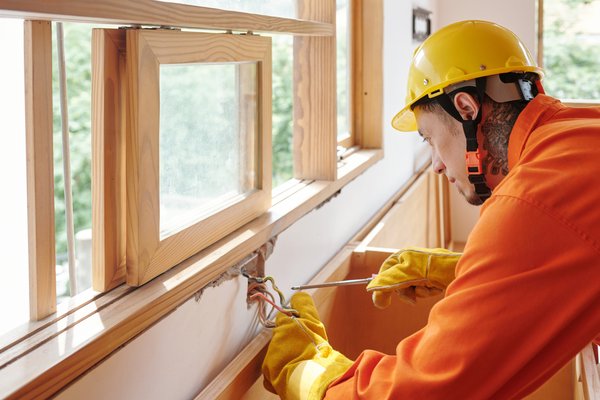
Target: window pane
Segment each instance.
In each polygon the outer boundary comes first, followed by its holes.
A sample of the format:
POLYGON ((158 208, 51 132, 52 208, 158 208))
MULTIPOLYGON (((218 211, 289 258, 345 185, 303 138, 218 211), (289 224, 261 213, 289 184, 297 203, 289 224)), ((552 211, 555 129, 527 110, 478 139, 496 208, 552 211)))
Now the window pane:
POLYGON ((257 63, 230 63, 226 64, 176 64, 160 66, 160 133, 159 137, 160 187, 160 224, 161 238, 168 236, 233 203, 240 200, 240 196, 256 188, 258 180, 257 173, 257 63))
POLYGON ((349 7, 348 0, 337 0, 336 5, 337 9, 336 14, 336 32, 337 54, 337 121, 338 139, 342 139, 349 134, 350 130, 349 125, 349 118, 350 110, 349 106, 350 92, 350 76, 349 72, 350 68, 349 37, 349 7))
POLYGON ((0 108, 3 112, 0 122, 0 180, 3 186, 0 197, 0 253, 3 259, 0 280, 0 335, 29 320, 28 245, 26 167, 24 99, 23 20, 1 19, 0 24, 0 36, 11 40, 0 40, 0 52, 4 58, 5 62, 0 63, 0 108))
POLYGON ((600 80, 597 73, 600 68, 600 6, 600 0, 544 0, 544 32, 543 65, 547 75, 543 86, 550 95, 563 99, 575 99, 600 100, 600 80))
MULTIPOLYGON (((88 24, 63 23, 69 129, 69 136, 71 183, 73 202, 73 216, 75 240, 76 272, 77 294, 91 287, 91 225, 92 215, 91 192, 91 30, 93 26, 88 24)), ((65 185, 63 167, 62 131, 56 31, 56 24, 53 24, 53 121, 54 143, 55 210, 57 277, 57 303, 61 302, 70 297, 65 196, 65 185)))
POLYGON ((158 0, 160 1, 185 4, 238 11, 289 18, 296 18, 297 14, 297 0, 158 0))
POLYGON ((273 35, 272 40, 272 98, 273 158, 273 165, 272 172, 274 188, 293 178, 293 161, 292 142, 293 120, 293 93, 292 89, 293 75, 293 37, 289 35, 273 35))

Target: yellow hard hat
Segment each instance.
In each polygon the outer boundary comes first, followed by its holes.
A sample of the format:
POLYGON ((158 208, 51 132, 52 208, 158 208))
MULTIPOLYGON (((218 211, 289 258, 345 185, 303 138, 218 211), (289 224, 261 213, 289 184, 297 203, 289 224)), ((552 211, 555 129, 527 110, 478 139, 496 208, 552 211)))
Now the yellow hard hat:
POLYGON ((530 53, 518 37, 508 29, 491 22, 471 20, 458 22, 447 26, 434 33, 415 50, 408 76, 408 89, 404 108, 392 119, 392 126, 399 131, 413 131, 417 129, 415 118, 411 108, 417 101, 426 96, 432 98, 442 94, 445 88, 453 84, 481 77, 511 72, 534 72, 543 77, 542 69, 538 67, 530 53))

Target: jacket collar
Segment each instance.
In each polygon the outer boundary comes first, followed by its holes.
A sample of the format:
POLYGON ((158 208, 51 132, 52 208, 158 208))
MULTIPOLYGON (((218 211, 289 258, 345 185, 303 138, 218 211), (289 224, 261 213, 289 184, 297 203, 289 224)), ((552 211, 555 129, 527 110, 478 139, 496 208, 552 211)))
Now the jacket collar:
POLYGON ((520 114, 515 123, 511 132, 508 145, 508 157, 509 171, 517 163, 520 158, 528 138, 531 132, 551 118, 559 111, 565 108, 560 101, 547 95, 539 94, 528 104, 520 114))

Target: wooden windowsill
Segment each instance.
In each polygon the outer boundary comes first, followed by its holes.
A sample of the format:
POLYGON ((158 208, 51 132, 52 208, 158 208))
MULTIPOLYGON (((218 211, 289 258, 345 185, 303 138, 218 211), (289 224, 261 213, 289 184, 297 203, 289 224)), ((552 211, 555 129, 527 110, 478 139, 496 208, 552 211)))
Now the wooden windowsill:
POLYGON ((207 285, 225 271, 334 195, 347 184, 371 166, 383 158, 383 150, 360 150, 347 157, 338 166, 338 179, 334 181, 301 181, 281 192, 273 200, 273 206, 264 214, 244 226, 141 287, 135 289, 121 286, 103 295, 92 292, 85 294, 86 300, 78 299, 76 309, 57 313, 42 322, 27 325, 21 336, 8 345, 3 347, 0 356, 0 368, 2 372, 0 383, 0 398, 44 398, 53 395, 117 349, 158 321, 207 285))

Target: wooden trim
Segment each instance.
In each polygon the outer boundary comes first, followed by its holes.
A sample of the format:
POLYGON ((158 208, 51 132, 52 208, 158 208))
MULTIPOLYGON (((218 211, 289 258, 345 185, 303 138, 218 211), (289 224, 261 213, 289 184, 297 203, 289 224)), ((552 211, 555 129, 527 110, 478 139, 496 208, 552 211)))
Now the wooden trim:
POLYGON ((353 95, 351 99, 352 101, 352 124, 351 129, 353 133, 353 138, 354 142, 360 145, 360 133, 363 125, 362 103, 363 67, 363 40, 364 42, 362 19, 363 9, 362 0, 351 0, 353 5, 352 22, 352 91, 353 95))
POLYGON ((383 148, 383 142, 383 0, 370 0, 367 5, 365 0, 354 0, 355 9, 354 18, 355 42, 353 46, 354 55, 353 90, 353 113, 355 142, 363 148, 383 148))
POLYGON ((272 335, 271 330, 263 329, 211 382, 205 389, 194 398, 194 400, 211 400, 242 399, 249 388, 249 384, 255 382, 261 375, 261 365, 266 353, 267 347, 272 335))
MULTIPOLYGON (((298 179, 336 180, 337 147, 336 74, 336 46, 335 37, 294 37, 294 123, 293 140, 294 162, 294 177, 298 179)), ((300 18, 322 21, 335 24, 335 0, 300 0, 298 5, 300 18)))
POLYGON ((581 379, 583 387, 584 398, 587 400, 600 400, 600 371, 594 355, 593 344, 589 344, 580 352, 581 368, 581 379))
POLYGON ((269 208, 271 199, 271 40, 267 37, 197 33, 172 31, 127 30, 127 72, 129 112, 127 116, 128 125, 127 154, 126 158, 128 190, 127 197, 127 284, 135 286, 143 284, 263 213, 269 208), (259 156, 257 189, 243 195, 232 204, 180 231, 161 239, 160 233, 159 156, 159 70, 160 64, 206 62, 234 62, 253 61, 258 62, 257 75, 259 97, 258 106, 258 150, 259 156))
POLYGON ((30 319, 39 320, 56 311, 56 297, 54 196, 52 79, 52 30, 50 21, 25 21, 25 72, 27 176, 29 263, 30 319))
POLYGON ((40 326, 31 331, 20 339, 3 348, 0 352, 0 370, 30 352, 34 350, 39 346, 61 334, 95 313, 131 292, 133 289, 124 285, 122 285, 105 294, 95 293, 92 297, 87 299, 79 304, 71 306, 68 313, 64 313, 58 316, 53 316, 44 321, 40 321, 40 326))
MULTIPOLYGON (((67 319, 58 322, 66 328, 31 348, 24 354, 17 355, 2 369, 3 379, 0 383, 0 398, 25 398, 48 397, 60 390, 111 353, 162 318, 187 300, 221 273, 240 261, 250 253, 286 229, 296 221, 332 196, 352 180, 382 158, 381 150, 361 150, 348 157, 346 164, 339 170, 339 179, 334 182, 315 181, 275 205, 265 214, 145 285, 111 301, 101 309, 72 324, 67 319), (75 344, 70 339, 76 334, 79 339, 75 344), (56 348, 65 348, 59 355, 56 348)), ((55 327, 48 327, 54 332, 55 327)))
POLYGON ((426 197, 427 201, 426 243, 427 247, 435 248, 442 247, 441 240, 441 221, 442 211, 440 205, 440 193, 439 176, 431 171, 427 175, 427 193, 426 197))
POLYGON ((346 135, 340 140, 339 139, 337 145, 346 148, 344 149, 349 149, 353 147, 354 145, 354 134, 350 133, 346 135))
POLYGON ((52 20, 60 20, 77 22, 166 26, 174 27, 283 33, 298 35, 333 36, 335 32, 333 24, 313 21, 277 17, 241 12, 151 0, 97 0, 93 1, 53 0, 0 0, 0 16, 29 19, 52 20))
POLYGON ((438 177, 439 199, 438 197, 439 204, 438 206, 440 211, 439 224, 440 247, 448 248, 451 241, 451 216, 449 198, 450 200, 449 191, 449 183, 445 176, 439 174, 438 177))
POLYGON ((543 48, 544 44, 544 0, 537 0, 537 43, 537 60, 538 66, 543 67, 543 58, 544 52, 543 48))
POLYGON ((125 238, 125 150, 122 107, 126 104, 124 81, 125 61, 125 30, 116 30, 94 29, 92 33, 92 185, 92 254, 93 288, 97 291, 106 291, 124 282, 126 269, 125 238))

